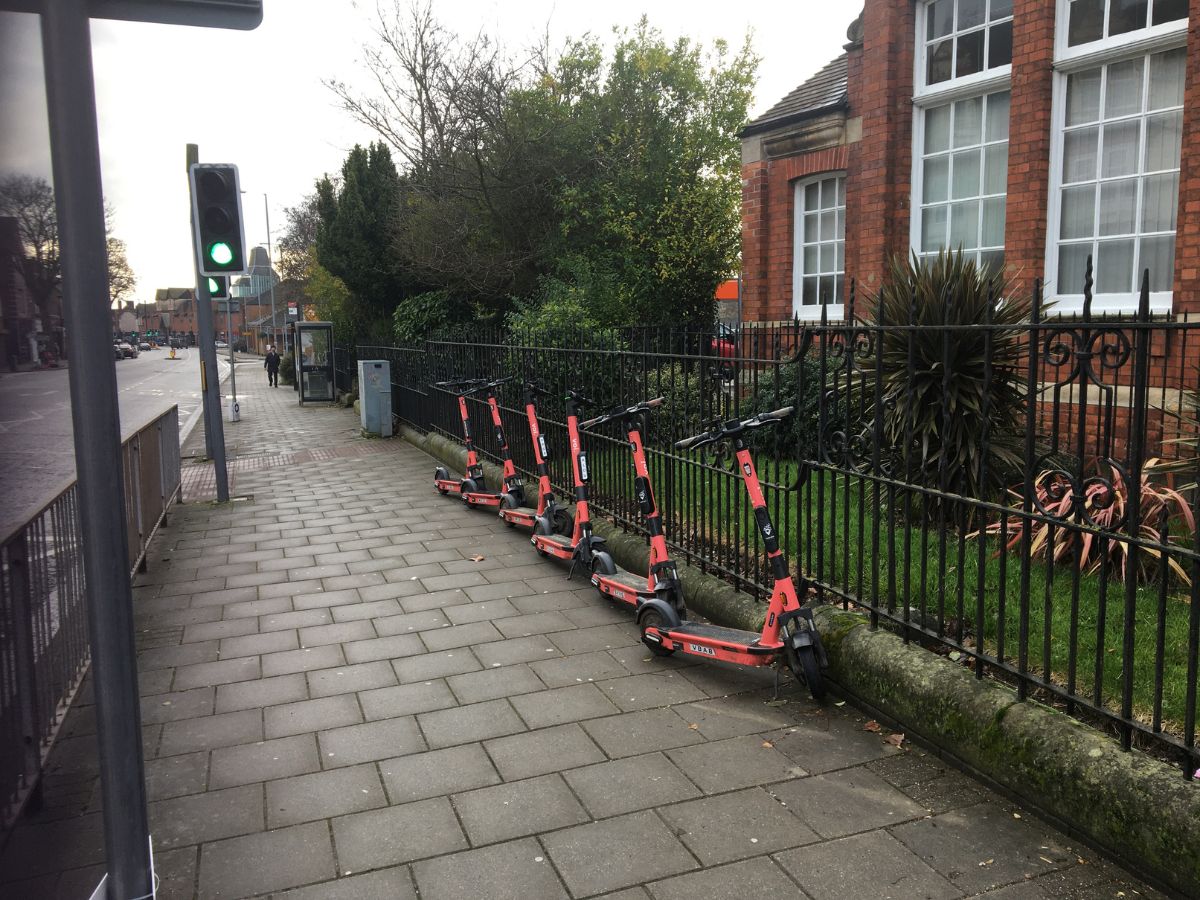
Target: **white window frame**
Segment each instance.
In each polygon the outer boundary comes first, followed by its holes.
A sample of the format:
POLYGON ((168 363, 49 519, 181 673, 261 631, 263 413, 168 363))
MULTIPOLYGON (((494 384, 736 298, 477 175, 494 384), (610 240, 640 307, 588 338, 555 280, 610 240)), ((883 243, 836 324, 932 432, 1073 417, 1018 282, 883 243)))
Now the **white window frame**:
POLYGON ((915 51, 914 92, 917 98, 931 97, 948 98, 993 92, 995 83, 1009 83, 1011 74, 1011 63, 962 77, 954 77, 933 86, 926 85, 927 63, 928 4, 932 0, 921 0, 916 7, 914 39, 915 51))
MULTIPOLYGON (((1055 43, 1056 53, 1052 91, 1051 139, 1045 263, 1045 297, 1054 304, 1047 311, 1049 315, 1072 315, 1082 313, 1084 299, 1081 284, 1070 293, 1060 293, 1057 284, 1061 219, 1062 181, 1067 80, 1069 75, 1133 58, 1187 46, 1188 19, 1143 29, 1113 38, 1105 38, 1073 48, 1067 46, 1067 31, 1069 23, 1069 0, 1058 0, 1055 43)), ((1091 306, 1093 313, 1136 314, 1140 290, 1136 287, 1130 293, 1094 294, 1091 306)), ((1150 294, 1150 309, 1153 314, 1170 314, 1173 304, 1173 291, 1157 291, 1150 294)))
POLYGON ((925 86, 926 65, 927 3, 922 0, 916 8, 914 37, 916 41, 913 110, 910 212, 910 249, 921 255, 921 246, 924 148, 925 142, 925 112, 928 108, 963 99, 1011 90, 1011 64, 960 78, 954 78, 931 87, 925 86))
MULTIPOLYGON (((832 170, 801 178, 793 182, 793 254, 792 277, 792 315, 802 321, 820 321, 823 309, 827 321, 842 321, 845 316, 845 302, 829 303, 803 304, 803 252, 805 246, 803 224, 805 213, 803 197, 807 186, 831 179, 842 181, 844 194, 848 188, 845 170, 832 170)), ((835 236, 835 245, 840 242, 843 249, 842 271, 843 291, 848 290, 845 271, 846 206, 837 206, 835 201, 835 209, 841 209, 842 232, 840 236, 835 236)))

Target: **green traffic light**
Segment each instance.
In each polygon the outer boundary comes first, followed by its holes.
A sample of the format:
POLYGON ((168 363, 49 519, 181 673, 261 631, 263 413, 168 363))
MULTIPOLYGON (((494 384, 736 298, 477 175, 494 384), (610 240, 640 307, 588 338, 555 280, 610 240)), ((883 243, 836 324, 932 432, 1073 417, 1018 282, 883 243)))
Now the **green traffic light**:
POLYGON ((217 282, 214 278, 208 277, 208 288, 210 295, 219 293, 220 288, 217 282))
POLYGON ((223 266, 229 265, 233 259, 233 251, 229 244, 224 242, 215 242, 209 249, 209 256, 212 261, 218 265, 223 266))

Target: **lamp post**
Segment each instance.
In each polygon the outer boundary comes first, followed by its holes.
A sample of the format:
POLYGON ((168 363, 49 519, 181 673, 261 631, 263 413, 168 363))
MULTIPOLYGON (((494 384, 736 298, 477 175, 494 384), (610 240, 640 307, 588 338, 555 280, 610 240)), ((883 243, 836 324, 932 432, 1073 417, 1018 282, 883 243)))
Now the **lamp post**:
POLYGON ((275 293, 274 289, 275 281, 273 266, 274 262, 269 217, 269 207, 266 193, 264 191, 264 210, 266 222, 269 264, 269 270, 268 275, 272 314, 272 344, 278 348, 278 336, 276 316, 275 293))

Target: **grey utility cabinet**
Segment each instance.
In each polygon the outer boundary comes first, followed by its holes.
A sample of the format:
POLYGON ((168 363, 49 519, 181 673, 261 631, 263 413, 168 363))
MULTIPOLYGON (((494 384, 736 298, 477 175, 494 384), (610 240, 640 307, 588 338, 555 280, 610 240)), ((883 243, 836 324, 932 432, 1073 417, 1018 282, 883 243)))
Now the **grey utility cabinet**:
POLYGON ((363 431, 385 437, 392 437, 392 393, 389 360, 359 360, 358 365, 358 372, 361 424, 363 431))

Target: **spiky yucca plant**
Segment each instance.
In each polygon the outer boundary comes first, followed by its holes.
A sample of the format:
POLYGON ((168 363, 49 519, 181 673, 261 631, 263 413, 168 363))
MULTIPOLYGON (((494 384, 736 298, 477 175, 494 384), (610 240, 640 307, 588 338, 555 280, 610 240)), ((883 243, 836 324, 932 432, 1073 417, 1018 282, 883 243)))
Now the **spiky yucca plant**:
MULTIPOLYGON (((853 386, 853 405, 863 410, 866 428, 873 428, 876 415, 882 420, 882 453, 894 476, 909 483, 981 499, 998 499, 1021 465, 1028 388, 1024 365, 1027 359, 1026 328, 1032 314, 1032 298, 1015 293, 1012 282, 982 268, 961 252, 945 251, 933 259, 893 257, 875 302, 877 324, 881 325, 869 354, 860 360, 853 386), (876 379, 880 381, 882 404, 875 408, 876 379), (986 359, 990 352, 991 378, 985 377, 986 359)), ((929 520, 940 506, 934 499, 914 496, 915 517, 929 520)))
MULTIPOLYGON (((1035 558, 1048 558, 1059 564, 1072 563, 1085 572, 1098 571, 1106 557, 1122 582, 1129 576, 1129 544, 1118 531, 1128 532, 1128 526, 1120 527, 1130 502, 1128 485, 1121 472, 1112 464, 1097 463, 1111 489, 1098 480, 1084 486, 1081 502, 1086 516, 1101 532, 1113 532, 1112 537, 1103 542, 1095 533, 1078 531, 1059 526, 1056 520, 1077 522, 1075 488, 1060 482, 1057 473, 1048 470, 1039 475, 1033 486, 1040 507, 1048 511, 1050 518, 1026 519, 1020 516, 1011 517, 1007 523, 993 523, 983 531, 990 535, 1006 534, 1009 538, 1006 550, 1014 550, 1021 544, 1027 524, 1031 530, 1031 555, 1035 558)), ((1140 550, 1138 571, 1134 573, 1139 582, 1151 581, 1160 569, 1162 552, 1155 544, 1191 546, 1197 525, 1189 503, 1180 492, 1155 481, 1153 477, 1165 469, 1156 458, 1145 461, 1141 475, 1137 536, 1147 542, 1140 550), (1183 533, 1180 537, 1172 535, 1172 525, 1183 533)), ((1168 555, 1167 566, 1172 576, 1190 588, 1192 582, 1186 570, 1175 557, 1168 555)), ((1016 507, 1024 501, 1021 488, 1010 489, 1016 507)))

